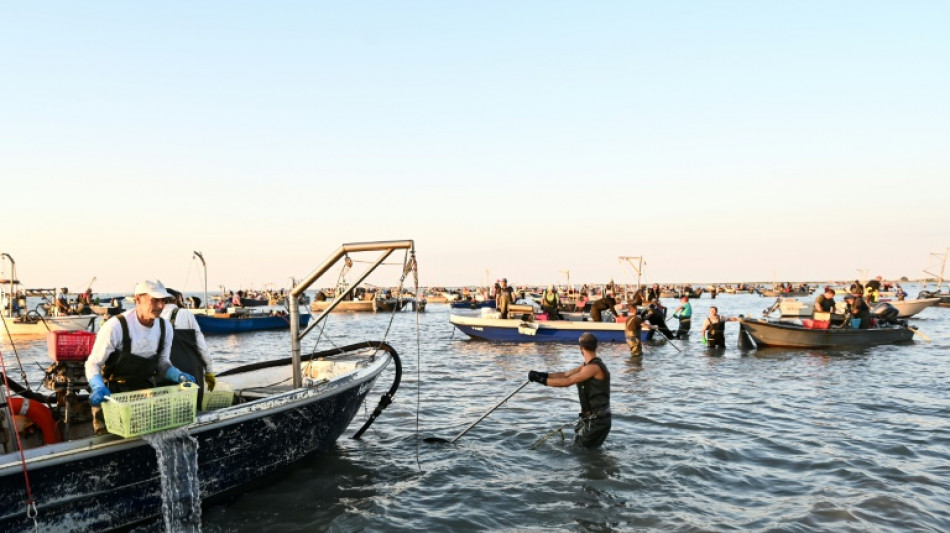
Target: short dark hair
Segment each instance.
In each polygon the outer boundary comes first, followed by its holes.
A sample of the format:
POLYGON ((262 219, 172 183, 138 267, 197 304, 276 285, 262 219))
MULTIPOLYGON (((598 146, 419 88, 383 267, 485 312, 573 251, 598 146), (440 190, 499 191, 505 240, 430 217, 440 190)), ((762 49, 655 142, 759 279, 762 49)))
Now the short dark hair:
POLYGON ((579 338, 579 343, 580 347, 592 351, 596 351, 598 342, 597 337, 593 334, 589 332, 584 332, 579 338))

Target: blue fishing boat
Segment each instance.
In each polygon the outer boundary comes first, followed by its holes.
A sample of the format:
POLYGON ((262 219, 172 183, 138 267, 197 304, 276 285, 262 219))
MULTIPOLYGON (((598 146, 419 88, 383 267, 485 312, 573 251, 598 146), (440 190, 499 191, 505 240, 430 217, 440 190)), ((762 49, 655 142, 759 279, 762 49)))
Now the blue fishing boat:
POLYGON ((614 322, 593 322, 576 320, 538 321, 518 319, 505 319, 457 314, 450 314, 450 323, 462 332, 475 339, 504 342, 537 342, 576 343, 580 335, 585 332, 593 333, 600 342, 625 342, 625 324, 614 322))
MULTIPOLYGON (((196 314, 195 316, 201 329, 204 334, 223 334, 270 330, 290 329, 291 314, 285 312, 276 314, 249 312, 240 312, 238 313, 196 314)), ((311 314, 298 314, 298 325, 302 328, 307 326, 311 318, 311 314)))
MULTIPOLYGON (((201 503, 217 501, 288 468, 315 452, 331 448, 354 418, 378 377, 391 362, 396 366, 392 384, 382 396, 379 405, 353 437, 358 439, 391 401, 401 380, 401 365, 396 351, 383 340, 368 341, 302 356, 301 340, 326 314, 320 316, 312 326, 301 331, 298 320, 299 308, 291 307, 290 357, 246 365, 219 373, 219 384, 227 382, 233 390, 233 399, 219 409, 199 413, 194 421, 178 429, 168 438, 192 442, 177 459, 194 461, 197 467, 190 495, 201 503)), ((161 519, 170 495, 163 491, 158 454, 145 437, 122 438, 116 435, 92 435, 90 417, 63 416, 61 405, 87 401, 81 360, 68 360, 60 378, 68 385, 48 395, 28 390, 9 379, 10 389, 0 386, 0 397, 23 407, 28 416, 38 417, 44 441, 34 444, 5 442, 0 461, 0 531, 102 531, 125 530, 161 519), (66 421, 65 435, 53 434, 54 425, 66 421)), ((290 292, 297 298, 340 258, 355 252, 382 251, 376 266, 397 249, 412 251, 413 241, 391 241, 385 242, 344 244, 326 263, 290 292)), ((0 419, 7 428, 14 428, 12 412, 5 407, 0 419)))
POLYGON ((495 300, 471 301, 465 300, 463 301, 459 301, 451 302, 450 305, 452 309, 467 309, 472 310, 486 308, 495 308, 495 300))

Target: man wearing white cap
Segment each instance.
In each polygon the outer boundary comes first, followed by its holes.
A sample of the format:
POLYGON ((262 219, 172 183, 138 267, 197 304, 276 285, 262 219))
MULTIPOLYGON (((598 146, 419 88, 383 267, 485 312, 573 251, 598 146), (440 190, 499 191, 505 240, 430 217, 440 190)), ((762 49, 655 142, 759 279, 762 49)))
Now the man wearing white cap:
POLYGON ((143 281, 136 285, 134 293, 135 308, 116 316, 116 320, 109 320, 103 324, 97 336, 90 355, 85 364, 85 374, 92 390, 89 399, 93 407, 94 425, 97 434, 104 432, 105 428, 98 406, 110 392, 125 392, 153 387, 152 378, 157 375, 175 383, 187 381, 195 382, 195 377, 180 371, 170 363, 170 353, 174 330, 168 321, 160 317, 167 298, 171 296, 160 281, 143 281))

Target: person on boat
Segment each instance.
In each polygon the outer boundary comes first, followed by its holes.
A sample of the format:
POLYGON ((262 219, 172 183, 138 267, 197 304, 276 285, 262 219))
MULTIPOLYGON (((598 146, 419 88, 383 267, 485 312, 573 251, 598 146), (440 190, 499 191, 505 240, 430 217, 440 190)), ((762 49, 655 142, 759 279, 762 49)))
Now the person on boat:
POLYGON ((541 303, 542 311, 548 315, 548 320, 559 320, 560 318, 559 309, 560 299, 557 291, 554 285, 549 285, 542 295, 541 303))
POLYGON ((512 287, 508 286, 507 278, 502 278, 495 298, 496 308, 501 314, 501 319, 507 319, 510 305, 513 303, 514 299, 512 287))
POLYGON ((636 357, 642 356, 643 352, 641 339, 641 335, 643 320, 638 311, 637 304, 633 302, 628 302, 628 316, 625 322, 625 339, 631 355, 636 357))
POLYGON ((849 291, 852 295, 859 296, 863 296, 864 292, 864 287, 859 280, 855 280, 850 286, 849 291))
POLYGON ((241 307, 243 298, 243 291, 239 290, 236 294, 232 294, 231 303, 232 307, 241 307))
POLYGON ((908 295, 906 291, 904 291, 904 290, 898 282, 895 287, 895 293, 898 301, 904 301, 908 295))
POLYGON ((594 302, 591 306, 590 317, 592 322, 602 322, 603 320, 602 313, 609 310, 613 312, 617 303, 613 297, 613 293, 608 291, 602 298, 594 302))
POLYGON ((576 384, 581 406, 580 418, 575 428, 575 443, 588 448, 600 446, 606 440, 611 428, 610 391, 610 374, 605 364, 596 354, 598 340, 592 333, 586 332, 580 336, 578 343, 585 362, 580 366, 568 371, 551 373, 532 370, 527 374, 529 381, 552 387, 567 387, 576 384))
POLYGON ((817 297, 814 303, 813 310, 815 312, 833 313, 835 309, 835 302, 834 298, 835 292, 833 288, 829 286, 826 286, 822 294, 817 297))
POLYGON ((869 304, 873 304, 878 301, 882 287, 882 276, 877 276, 875 279, 869 280, 865 286, 864 296, 869 304))
POLYGON ((663 334, 667 339, 672 340, 674 336, 673 332, 669 329, 665 322, 665 318, 662 309, 657 304, 651 303, 647 308, 645 314, 644 312, 643 320, 650 326, 663 334))
POLYGON ((739 321, 734 317, 726 317, 718 314, 718 309, 715 305, 709 308, 709 315, 704 321, 701 332, 704 344, 711 348, 725 348, 725 340, 724 331, 725 323, 739 321))
POLYGON ((582 312, 584 311, 589 300, 588 296, 586 292, 580 292, 574 304, 574 312, 582 312))
POLYGON ((60 316, 64 316, 69 314, 69 304, 67 295, 68 291, 67 287, 62 287, 60 291, 57 295, 55 300, 55 304, 56 314, 60 316))
POLYGON ((692 310, 688 295, 681 298, 681 305, 673 312, 673 317, 678 319, 679 323, 678 328, 674 336, 677 339, 687 339, 691 326, 691 322, 692 310))
POLYGON ((106 431, 100 408, 101 402, 113 392, 126 392, 154 387, 152 380, 157 374, 174 383, 195 382, 195 377, 180 370, 171 364, 170 357, 171 346, 174 340, 174 330, 167 320, 160 316, 167 298, 171 296, 160 281, 144 281, 137 284, 134 291, 135 307, 102 324, 85 365, 85 375, 92 390, 89 399, 93 409, 93 425, 97 435, 106 431))
POLYGON ((661 290, 658 283, 654 283, 647 291, 646 299, 646 303, 654 303, 659 304, 661 295, 661 290))
MULTIPOLYGON (((171 345, 170 358, 171 364, 182 371, 194 376, 203 376, 208 390, 213 392, 216 382, 212 359, 205 338, 193 313, 185 307, 182 294, 176 290, 168 288, 167 292, 172 296, 167 301, 161 313, 161 317, 169 321, 174 329, 174 335, 171 345)), ((198 405, 202 404, 204 386, 199 380, 198 405)))
POLYGON ((871 326, 871 312, 870 307, 863 296, 855 295, 848 295, 844 298, 848 304, 848 310, 852 318, 851 326, 856 329, 869 329, 871 326))

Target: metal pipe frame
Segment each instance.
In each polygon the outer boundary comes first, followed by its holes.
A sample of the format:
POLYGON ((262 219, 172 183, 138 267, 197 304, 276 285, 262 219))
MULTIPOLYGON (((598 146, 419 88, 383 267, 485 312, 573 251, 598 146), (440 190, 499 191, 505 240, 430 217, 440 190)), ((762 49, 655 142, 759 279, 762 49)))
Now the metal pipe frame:
POLYGON ((290 319, 291 353, 293 372, 293 388, 302 387, 302 378, 300 366, 301 360, 301 340, 335 308, 344 297, 350 293, 396 250, 403 249, 414 251, 414 240, 401 240, 399 241, 386 241, 355 243, 344 244, 338 249, 322 264, 291 290, 288 296, 290 319), (326 309, 301 333, 299 323, 300 309, 296 303, 298 298, 302 294, 341 259, 350 253, 364 252, 380 251, 384 252, 375 263, 369 267, 365 273, 345 291, 337 296, 326 309))

